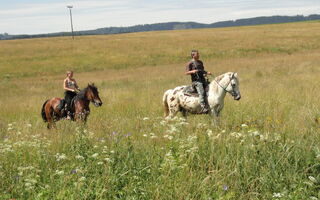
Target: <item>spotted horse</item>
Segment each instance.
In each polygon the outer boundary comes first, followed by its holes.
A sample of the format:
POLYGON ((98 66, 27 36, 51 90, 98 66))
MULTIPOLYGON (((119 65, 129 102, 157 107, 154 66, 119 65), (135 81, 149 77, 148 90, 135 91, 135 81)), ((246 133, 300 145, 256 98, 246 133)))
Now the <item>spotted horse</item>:
POLYGON ((209 85, 208 90, 206 94, 209 107, 209 113, 201 113, 201 108, 198 95, 191 95, 185 91, 191 86, 179 86, 173 89, 170 89, 165 92, 163 96, 163 103, 165 111, 165 117, 168 119, 173 118, 178 112, 182 112, 182 115, 186 117, 187 113, 198 114, 210 114, 215 117, 219 117, 220 113, 224 106, 224 99, 227 93, 231 94, 234 98, 234 100, 240 100, 241 96, 239 88, 239 82, 237 73, 232 72, 228 72, 215 78, 209 85))

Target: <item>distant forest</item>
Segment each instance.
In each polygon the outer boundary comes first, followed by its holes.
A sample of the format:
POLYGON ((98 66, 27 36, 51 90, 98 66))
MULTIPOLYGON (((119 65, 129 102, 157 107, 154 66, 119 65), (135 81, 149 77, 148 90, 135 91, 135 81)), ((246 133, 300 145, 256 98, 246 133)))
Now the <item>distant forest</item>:
MULTIPOLYGON (((315 14, 313 15, 305 16, 301 15, 293 16, 281 16, 259 17, 251 18, 235 20, 223 21, 210 24, 204 24, 193 22, 174 22, 162 23, 150 24, 138 25, 126 27, 112 27, 100 28, 95 30, 75 31, 74 34, 75 36, 86 35, 93 35, 116 34, 122 33, 143 32, 150 31, 171 30, 188 29, 211 28, 229 27, 267 24, 283 23, 305 21, 320 20, 320 15, 315 14)), ((59 32, 57 33, 40 34, 28 35, 11 35, 7 33, 0 34, 0 40, 16 39, 31 38, 50 37, 65 36, 71 36, 71 32, 59 32)))

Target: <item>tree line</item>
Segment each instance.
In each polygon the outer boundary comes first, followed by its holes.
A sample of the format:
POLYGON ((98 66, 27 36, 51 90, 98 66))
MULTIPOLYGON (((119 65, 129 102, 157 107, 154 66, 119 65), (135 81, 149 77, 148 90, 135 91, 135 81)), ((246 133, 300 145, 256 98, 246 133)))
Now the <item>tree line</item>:
MULTIPOLYGON (((75 31, 74 34, 75 36, 86 35, 93 35, 116 34, 126 33, 151 31, 170 30, 189 29, 208 28, 215 28, 228 27, 239 26, 258 25, 267 24, 284 23, 316 20, 320 20, 320 15, 315 14, 313 15, 305 16, 301 15, 293 16, 281 16, 259 17, 252 18, 233 20, 223 21, 209 24, 205 24, 193 22, 175 22, 161 23, 138 25, 126 27, 111 27, 101 28, 93 30, 75 31)), ((67 36, 71 36, 71 32, 57 32, 59 33, 36 34, 30 35, 26 34, 20 35, 11 35, 7 33, 0 34, 0 40, 15 39, 33 38, 48 37, 67 36)))

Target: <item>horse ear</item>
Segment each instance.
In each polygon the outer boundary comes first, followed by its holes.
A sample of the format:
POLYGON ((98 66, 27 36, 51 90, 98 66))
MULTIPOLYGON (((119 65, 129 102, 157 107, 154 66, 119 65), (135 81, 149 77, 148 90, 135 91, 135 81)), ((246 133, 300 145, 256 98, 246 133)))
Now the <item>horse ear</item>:
POLYGON ((234 76, 235 77, 239 76, 238 75, 235 71, 234 76))

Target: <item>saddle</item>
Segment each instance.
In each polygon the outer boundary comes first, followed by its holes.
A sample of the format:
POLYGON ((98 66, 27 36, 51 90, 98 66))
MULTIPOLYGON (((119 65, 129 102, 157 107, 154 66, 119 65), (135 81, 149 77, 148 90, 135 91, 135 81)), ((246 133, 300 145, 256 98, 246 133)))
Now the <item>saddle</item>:
MULTIPOLYGON (((194 85, 192 83, 192 85, 185 87, 183 90, 184 95, 188 96, 199 97, 199 95, 194 85)), ((204 87, 205 95, 205 97, 208 93, 209 89, 209 84, 206 84, 205 89, 204 87)))
POLYGON ((58 106, 57 107, 60 112, 63 111, 61 110, 65 108, 65 106, 66 102, 65 102, 64 98, 63 100, 62 98, 58 106))
MULTIPOLYGON (((59 103, 58 107, 57 107, 64 117, 67 117, 68 110, 67 105, 65 99, 61 99, 60 103, 59 103)), ((70 106, 71 110, 68 111, 71 112, 71 117, 73 120, 74 111, 75 99, 76 95, 71 101, 71 105, 70 106)))

